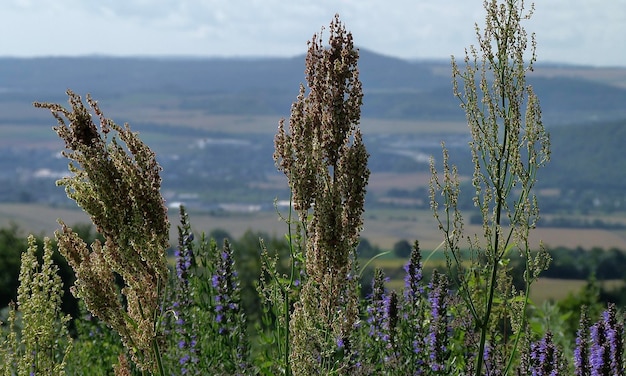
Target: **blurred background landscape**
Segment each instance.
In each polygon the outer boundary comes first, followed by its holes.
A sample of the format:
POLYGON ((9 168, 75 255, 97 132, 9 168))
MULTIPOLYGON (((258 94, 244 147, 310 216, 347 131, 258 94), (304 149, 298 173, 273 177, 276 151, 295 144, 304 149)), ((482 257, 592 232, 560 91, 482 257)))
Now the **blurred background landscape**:
MULTIPOLYGON (((443 235, 432 212, 429 191, 431 161, 442 172, 442 143, 458 170, 461 192, 457 206, 463 214, 462 265, 471 267, 467 238, 483 239, 482 217, 473 202, 471 139, 464 112, 453 92, 451 55, 463 70, 465 53, 481 42, 487 2, 460 0, 433 2, 409 0, 317 0, 313 1, 111 0, 106 2, 7 0, 0 5, 0 136, 0 330, 6 331, 11 302, 17 299, 21 261, 29 233, 36 236, 38 258, 43 254, 44 237, 52 237, 53 258, 63 283, 62 310, 76 319, 84 315, 70 289, 77 277, 57 250, 54 235, 60 218, 88 243, 102 239, 87 216, 56 182, 69 174, 63 141, 53 131, 58 122, 48 111, 33 107, 34 102, 58 103, 68 108, 66 90, 95 99, 106 117, 119 124, 128 124, 155 153, 161 168, 162 192, 170 220, 168 259, 174 277, 179 239, 180 207, 186 207, 194 237, 180 233, 180 245, 192 240, 200 284, 217 288, 202 255, 210 249, 223 260, 225 253, 207 243, 213 240, 221 246, 227 238, 232 246, 243 309, 251 338, 266 340, 259 329, 281 316, 268 317, 266 296, 258 291, 267 276, 294 272, 291 237, 289 189, 285 175, 277 170, 273 157, 275 135, 282 118, 288 124, 292 105, 305 81, 306 40, 326 41, 329 30, 324 28, 336 13, 353 36, 360 55, 358 64, 364 95, 360 124, 371 170, 356 261, 362 302, 370 301, 375 273, 384 281, 384 287, 403 295, 405 268, 414 246, 420 245, 424 285, 440 270, 452 278, 458 271, 442 248, 443 235)), ((543 122, 550 137, 551 161, 537 172, 535 189, 540 217, 528 240, 534 252, 545 247, 552 261, 531 288, 527 309, 529 328, 553 331, 558 339, 569 335, 571 348, 583 305, 595 316, 609 303, 615 303, 622 313, 626 304, 626 159, 623 155, 626 138, 626 50, 621 48, 626 30, 626 1, 553 0, 536 4, 517 2, 526 14, 523 25, 538 59, 525 76, 540 101, 543 122)), ((514 245, 497 264, 518 291, 525 291, 525 261, 514 245)), ((201 296, 215 302, 215 324, 222 321, 223 302, 209 293, 201 296)), ((303 274, 287 287, 298 295, 303 274)), ((77 335, 77 320, 72 320, 70 331, 77 335)), ((527 63, 535 57, 527 50, 523 60, 527 63)), ((115 273, 117 285, 123 287, 122 278, 115 273)), ((508 303, 496 303, 508 311, 508 303)))
MULTIPOLYGON (((119 124, 127 122, 156 153, 163 170, 162 192, 170 209, 173 240, 176 232, 178 205, 185 204, 197 231, 222 231, 234 239, 259 234, 280 239, 288 229, 279 216, 288 212, 289 192, 285 177, 277 171, 272 158, 273 140, 280 118, 289 118, 290 108, 304 79, 304 55, 288 58, 133 58, 95 57, 0 58, 0 227, 17 225, 21 232, 52 236, 58 217, 69 223, 89 223, 89 219, 54 182, 67 173, 67 162, 60 154, 64 147, 52 129, 56 121, 48 112, 32 107, 34 101, 66 103, 65 90, 69 88, 82 95, 89 93, 98 101, 105 115, 119 124)), ((361 255, 368 258, 384 250, 394 251, 377 263, 392 277, 402 271, 407 245, 418 239, 425 253, 436 248, 442 240, 428 205, 429 159, 441 160, 441 142, 445 142, 462 177, 467 181, 473 169, 468 147, 469 135, 464 113, 452 93, 450 61, 442 60, 404 60, 361 49, 359 67, 365 95, 361 123, 372 173, 368 189, 361 255)), ((544 123, 551 136, 552 160, 538 175, 537 191, 542 216, 532 240, 536 248, 542 240, 550 249, 597 250, 596 267, 605 257, 599 250, 626 250, 626 175, 622 156, 626 130, 626 68, 604 68, 559 64, 538 64, 528 79, 540 99, 544 123)), ((480 222, 472 202, 472 187, 464 184, 460 203, 470 233, 480 233, 480 222)), ((547 297, 560 297, 585 283, 587 276, 579 272, 576 283, 553 288, 547 297)), ((624 277, 621 270, 608 273, 612 284, 624 277)), ((570 251, 568 259, 554 262, 580 263, 570 251)), ((549 275, 561 280, 564 272, 549 275)))

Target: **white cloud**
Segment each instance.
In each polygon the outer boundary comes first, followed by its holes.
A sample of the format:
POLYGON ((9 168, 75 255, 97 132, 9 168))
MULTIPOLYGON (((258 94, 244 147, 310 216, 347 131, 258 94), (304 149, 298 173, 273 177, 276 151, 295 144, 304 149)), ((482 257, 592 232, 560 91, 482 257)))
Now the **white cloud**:
MULTIPOLYGON (((3 37, 0 46, 0 55, 34 56, 47 55, 111 54, 118 55, 198 55, 209 56, 274 55, 289 56, 305 53, 307 41, 338 12, 355 39, 357 45, 385 54, 409 58, 448 58, 451 54, 462 55, 464 48, 475 42, 474 23, 481 24, 484 17, 481 0, 449 0, 438 2, 422 0, 170 0, 112 0, 105 2, 70 0, 11 0, 0 6, 0 32, 3 37)), ((526 24, 528 31, 537 33, 539 60, 602 65, 626 65, 626 0, 545 0, 537 3, 534 18, 526 24)))

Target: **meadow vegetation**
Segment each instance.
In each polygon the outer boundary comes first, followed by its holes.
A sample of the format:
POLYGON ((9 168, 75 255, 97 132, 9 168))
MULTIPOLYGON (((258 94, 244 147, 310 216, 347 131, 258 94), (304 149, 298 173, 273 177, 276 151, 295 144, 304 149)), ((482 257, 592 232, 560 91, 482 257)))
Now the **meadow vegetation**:
MULTIPOLYGON (((289 183, 289 209, 277 212, 285 236, 248 231, 235 238, 217 224, 210 233, 193 232, 189 214, 181 205, 178 226, 171 226, 161 189, 161 168, 152 149, 127 124, 121 127, 105 116, 95 100, 68 91, 69 109, 58 104, 38 103, 34 106, 50 110, 57 122, 54 130, 63 141, 70 174, 57 182, 87 215, 95 226, 69 226, 60 220, 54 239, 21 238, 17 227, 0 230, 0 268, 20 269, 16 281, 4 274, 0 292, 7 307, 0 342, 0 370, 3 375, 323 375, 624 375, 624 318, 614 303, 601 304, 601 287, 595 277, 619 279, 625 255, 618 250, 585 252, 546 248, 530 235, 536 230, 540 204, 535 185, 539 171, 550 161, 550 139, 543 126, 539 100, 525 78, 535 62, 535 39, 521 25, 533 15, 521 0, 485 1, 485 24, 476 28, 477 46, 468 47, 462 66, 452 59, 453 92, 468 115, 472 176, 462 180, 444 144, 439 162, 431 158, 429 190, 426 194, 437 236, 427 240, 429 252, 422 252, 419 239, 395 241, 385 253, 360 236, 366 224, 365 195, 370 177, 369 156, 360 125, 363 94, 354 39, 336 15, 328 29, 312 37, 305 60, 306 84, 302 84, 288 120, 281 120, 274 140, 274 161, 289 183), (532 291, 551 262, 559 274, 588 279, 578 292, 553 303, 533 304, 532 291), (479 215, 466 222, 465 207, 477 207, 479 215), (172 230, 178 241, 172 253, 167 255, 172 230)), ((618 282, 606 300, 618 301, 626 295, 618 282)))

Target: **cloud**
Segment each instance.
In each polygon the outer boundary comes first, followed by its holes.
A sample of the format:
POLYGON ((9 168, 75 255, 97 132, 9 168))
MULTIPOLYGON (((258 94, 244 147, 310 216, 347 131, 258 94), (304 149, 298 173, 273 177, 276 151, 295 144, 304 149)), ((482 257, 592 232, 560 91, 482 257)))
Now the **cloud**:
POLYGON ((609 2, 598 0, 551 0, 537 5, 537 10, 531 23, 536 29, 538 44, 539 58, 555 61, 565 61, 592 64, 619 65, 626 65, 626 52, 622 47, 626 41, 626 0, 616 0, 609 2))
MULTIPOLYGON (((385 54, 407 58, 448 58, 451 54, 462 55, 465 47, 475 43, 474 23, 483 24, 482 1, 450 0, 439 2, 420 0, 230 0, 111 0, 104 2, 73 0, 9 0, 0 14, 0 31, 5 37, 0 45, 0 55, 34 56, 55 54, 68 55, 90 54, 145 55, 257 56, 266 55, 291 56, 305 52, 307 41, 338 12, 346 26, 353 34, 357 45, 385 54)), ((626 0, 551 0, 538 3, 533 19, 525 24, 528 31, 537 33, 539 60, 605 65, 626 65, 626 51, 623 47, 626 34, 626 0)))

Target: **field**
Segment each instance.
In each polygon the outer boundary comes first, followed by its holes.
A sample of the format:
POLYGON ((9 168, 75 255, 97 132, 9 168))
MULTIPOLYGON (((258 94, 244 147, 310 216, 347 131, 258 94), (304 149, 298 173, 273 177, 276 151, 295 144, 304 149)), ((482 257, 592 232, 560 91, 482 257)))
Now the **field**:
MULTIPOLYGON (((540 305, 546 301, 554 302, 569 297, 567 295, 576 294, 587 284, 586 280, 561 279, 555 278, 540 278, 532 285, 530 297, 533 304, 540 305)), ((381 258, 373 261, 368 267, 376 267, 381 268, 390 279, 385 286, 400 292, 404 286, 403 278, 404 274, 403 267, 407 261, 400 259, 389 259, 381 258)), ((439 252, 424 262, 424 269, 426 273, 433 268, 442 268, 439 270, 445 270, 445 263, 442 252, 439 252)), ((609 291, 623 286, 624 280, 607 280, 605 281, 599 281, 599 285, 603 288, 609 291)), ((424 253, 423 257, 428 259, 429 253, 424 253)), ((361 264, 365 265, 365 259, 361 264)))
MULTIPOLYGON (((153 124, 176 130, 176 138, 157 129, 153 132, 142 128, 141 137, 158 152, 168 152, 186 145, 194 139, 186 133, 189 129, 236 135, 258 134, 271 135, 275 133, 279 120, 278 116, 207 115, 201 111, 177 109, 176 99, 165 97, 146 106, 147 98, 137 98, 133 101, 126 98, 102 104, 105 114, 119 123, 127 121, 131 124, 153 124), (142 107, 142 111, 136 111, 137 106, 142 107)), ((403 209, 400 201, 395 201, 396 208, 365 210, 362 235, 381 249, 391 249, 398 240, 419 241, 425 257, 442 242, 442 237, 430 210, 403 209)), ((89 222, 89 217, 79 209, 58 208, 32 204, 13 204, 1 203, 0 208, 0 228, 15 223, 26 233, 51 236, 58 227, 57 219, 62 219, 69 225, 89 222)), ((51 129, 55 123, 48 113, 22 104, 14 106, 0 102, 0 111, 5 114, 18 113, 32 120, 33 124, 5 124, 0 129, 0 147, 21 144, 58 150, 63 146, 51 129)), ((261 231, 280 238, 287 230, 287 226, 274 211, 239 214, 212 214, 205 212, 195 212, 190 208, 191 223, 196 233, 222 229, 239 239, 247 230, 261 231)), ((537 248, 541 240, 546 246, 590 249, 594 247, 626 249, 626 231, 620 230, 550 228, 540 228, 532 231, 531 246, 537 248)), ((361 125, 364 135, 381 136, 407 134, 460 134, 467 131, 465 123, 459 122, 414 121, 363 119, 361 125)), ((405 173, 379 172, 371 175, 368 191, 381 197, 392 188, 410 189, 427 186, 430 176, 425 172, 405 173)), ((546 300, 558 300, 578 291, 586 281, 550 279, 541 278, 533 289, 532 298, 536 304, 546 300)), ((381 258, 374 261, 373 265, 383 268, 390 277, 389 287, 399 290, 402 286, 402 270, 405 260, 381 258)), ((285 187, 285 177, 275 176, 268 180, 250 187, 264 189, 285 187)), ((170 208, 170 238, 174 244, 177 234, 178 212, 170 208)), ((609 222, 626 223, 626 215, 619 215, 597 217, 609 222)), ((442 256, 438 252, 425 264, 427 268, 442 264, 442 256)), ((466 225, 466 234, 482 234, 480 226, 466 225)))
MULTIPOLYGON (((443 266, 444 262, 443 252, 439 251, 431 255, 431 251, 441 244, 441 237, 430 211, 401 209, 393 210, 366 210, 363 236, 382 249, 390 249, 397 240, 405 239, 411 242, 416 239, 420 242, 426 269, 443 266)), ((85 213, 78 209, 57 208, 28 204, 0 204, 0 227, 5 227, 15 222, 24 232, 32 232, 38 235, 53 236, 54 230, 58 229, 57 219, 61 219, 71 226, 76 223, 86 223, 90 220, 85 213)), ((244 214, 213 215, 191 211, 190 217, 195 233, 206 232, 220 228, 230 233, 233 237, 238 238, 248 230, 261 231, 279 237, 286 233, 288 227, 279 218, 276 212, 263 212, 244 214)), ((587 249, 594 247, 626 249, 626 236, 623 231, 613 231, 593 229, 576 229, 543 228, 533 231, 532 244, 537 245, 540 239, 549 246, 580 247, 587 249)), ((565 280, 540 278, 533 289, 531 298, 537 305, 546 300, 558 300, 578 291, 586 282, 582 280, 565 280)), ((399 291, 403 285, 403 266, 407 260, 383 257, 375 260, 369 265, 382 268, 391 279, 387 286, 399 291)), ((178 218, 176 210, 170 209, 170 239, 176 239, 178 218)), ((481 230, 479 226, 466 226, 467 233, 477 232, 481 230)), ((612 286, 622 281, 604 281, 612 286)), ((362 260, 361 265, 365 264, 366 260, 362 260)))
MULTIPOLYGON (((362 234, 372 243, 384 249, 390 249, 397 240, 405 239, 409 241, 419 240, 422 250, 427 251, 437 248, 443 239, 429 210, 394 209, 366 210, 364 217, 364 228, 362 234)), ((11 204, 1 203, 0 208, 0 226, 5 227, 14 222, 25 231, 51 236, 58 227, 57 219, 61 219, 69 225, 89 222, 88 216, 79 209, 57 208, 32 204, 11 204)), ((248 230, 262 231, 272 235, 282 236, 287 230, 286 224, 280 220, 277 213, 272 211, 241 214, 223 214, 217 215, 190 211, 190 219, 196 232, 209 232, 215 229, 224 229, 235 237, 239 237, 248 230)), ((532 232, 531 243, 534 247, 538 246, 540 240, 550 247, 564 246, 570 248, 581 247, 588 250, 594 247, 626 249, 626 234, 620 230, 584 229, 540 228, 532 232)), ((178 214, 175 209, 170 209, 171 238, 175 239, 178 214)), ((467 234, 481 233, 481 227, 469 225, 465 228, 467 234)))
MULTIPOLYGON (((531 292, 531 300, 538 305, 547 300, 552 301, 557 301, 565 298, 569 295, 578 293, 585 285, 588 281, 578 280, 557 279, 547 278, 539 278, 533 286, 531 292)), ((607 281, 600 281, 600 285, 605 289, 610 290, 620 287, 625 283, 621 280, 609 280, 607 281)))
MULTIPOLYGON (((268 135, 275 134, 281 117, 289 118, 289 103, 285 105, 285 113, 281 115, 218 115, 208 114, 203 110, 179 108, 179 100, 174 95, 158 99, 147 95, 133 95, 109 99, 97 98, 105 115, 121 125, 127 121, 135 130, 143 124, 142 139, 156 150, 164 150, 171 143, 184 144, 194 137, 186 134, 188 130, 198 130, 216 133, 238 135, 247 135, 251 134, 268 135), (174 140, 170 134, 164 135, 157 129, 146 128, 146 124, 168 128, 178 131, 174 140)), ((0 112, 4 118, 0 130, 0 146, 23 145, 33 145, 60 148, 62 144, 51 129, 57 123, 46 110, 34 108, 29 101, 0 101, 0 112)), ((364 135, 425 134, 448 134, 466 132, 468 126, 462 121, 390 120, 372 118, 363 118, 360 125, 364 135)), ((65 106, 67 102, 64 100, 59 103, 65 106)))
MULTIPOLYGON (((137 107, 125 101, 111 103, 107 116, 117 119, 125 119, 125 121, 146 123, 162 125, 178 125, 213 132, 219 132, 237 134, 275 134, 280 120, 282 116, 256 115, 207 115, 205 111, 199 110, 179 110, 174 102, 167 105, 150 102, 149 106, 144 102, 142 111, 137 111, 137 107)), ((466 132, 468 127, 464 121, 449 121, 401 120, 392 120, 372 118, 363 118, 360 123, 360 127, 364 135, 382 135, 431 133, 444 134, 466 132)), ((287 105, 283 116, 288 124, 289 112, 289 106, 287 105)))

